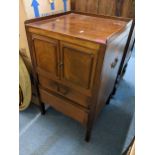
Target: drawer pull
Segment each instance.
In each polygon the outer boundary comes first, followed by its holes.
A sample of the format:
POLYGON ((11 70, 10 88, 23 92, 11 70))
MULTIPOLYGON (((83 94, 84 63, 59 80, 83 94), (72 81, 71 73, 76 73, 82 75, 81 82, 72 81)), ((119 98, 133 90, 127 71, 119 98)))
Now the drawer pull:
POLYGON ((60 93, 64 95, 67 95, 69 91, 69 89, 68 88, 64 88, 60 87, 59 90, 60 93))
POLYGON ((61 68, 65 65, 61 62, 61 64, 60 62, 58 66, 61 68))
POLYGON ((115 58, 114 62, 111 63, 111 68, 115 68, 115 66, 116 66, 118 62, 118 58, 115 58))
POLYGON ((58 83, 56 82, 49 82, 49 86, 56 89, 58 92, 58 83))

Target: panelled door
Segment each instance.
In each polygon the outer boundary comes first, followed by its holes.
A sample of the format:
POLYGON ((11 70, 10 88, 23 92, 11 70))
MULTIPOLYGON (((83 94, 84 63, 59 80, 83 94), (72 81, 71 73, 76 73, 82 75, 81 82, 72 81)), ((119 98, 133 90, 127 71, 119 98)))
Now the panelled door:
POLYGON ((61 82, 56 86, 61 87, 61 83, 71 88, 73 88, 79 91, 89 93, 92 87, 95 71, 96 65, 97 51, 72 44, 65 42, 55 40, 50 38, 37 35, 33 35, 33 51, 35 63, 35 68, 38 74, 38 76, 40 83, 47 86, 47 85, 51 85, 52 89, 54 87, 52 83, 46 80, 53 80, 57 81, 61 82))
POLYGON ((36 69, 38 74, 48 78, 57 79, 59 78, 59 72, 58 68, 59 54, 58 41, 53 39, 41 36, 35 35, 33 35, 33 52, 35 59, 35 63, 36 69))
POLYGON ((61 58, 60 58, 62 66, 61 69, 61 80, 65 82, 67 84, 73 86, 78 89, 81 90, 87 90, 91 89, 93 83, 94 75, 96 64, 96 58, 97 52, 90 49, 89 49, 64 42, 61 42, 60 45, 60 52, 61 58))

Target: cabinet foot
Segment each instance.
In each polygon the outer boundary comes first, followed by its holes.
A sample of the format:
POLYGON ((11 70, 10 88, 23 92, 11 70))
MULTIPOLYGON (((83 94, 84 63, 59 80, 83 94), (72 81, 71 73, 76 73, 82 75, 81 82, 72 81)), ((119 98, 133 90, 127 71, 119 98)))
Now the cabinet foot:
POLYGON ((116 88, 117 90, 116 85, 116 83, 112 92, 111 96, 114 96, 116 92, 116 88))
POLYGON ((123 69, 121 75, 121 77, 122 79, 125 73, 127 68, 127 64, 126 64, 123 69))
POLYGON ((91 131, 89 130, 86 131, 85 140, 87 142, 89 142, 91 137, 91 131))
POLYGON ((45 109, 44 103, 40 103, 40 108, 42 116, 43 114, 44 116, 46 112, 45 109))
POLYGON ((110 95, 106 102, 106 105, 109 105, 110 101, 112 95, 110 95))

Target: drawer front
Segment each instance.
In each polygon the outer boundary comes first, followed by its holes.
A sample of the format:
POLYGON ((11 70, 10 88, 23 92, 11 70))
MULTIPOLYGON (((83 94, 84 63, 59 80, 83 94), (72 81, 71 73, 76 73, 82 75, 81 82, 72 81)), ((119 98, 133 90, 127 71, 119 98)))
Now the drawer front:
POLYGON ((60 112, 61 112, 66 115, 78 121, 84 125, 86 125, 88 118, 88 111, 85 109, 77 105, 70 101, 59 95, 55 95, 57 94, 50 93, 40 88, 40 90, 39 88, 41 100, 45 103, 49 104, 50 105, 55 109, 60 112))
POLYGON ((39 85, 43 88, 45 88, 51 91, 63 96, 64 97, 69 99, 87 108, 88 108, 90 103, 89 101, 89 97, 86 96, 79 92, 75 90, 73 90, 73 89, 63 85, 58 82, 56 82, 52 80, 39 75, 38 80, 39 78, 39 85))
POLYGON ((56 82, 44 77, 39 75, 38 77, 39 83, 39 85, 52 91, 56 91, 54 92, 58 91, 58 84, 56 82))
POLYGON ((89 97, 86 96, 79 92, 68 87, 64 86, 60 84, 59 85, 58 93, 63 96, 81 105, 87 108, 89 107, 90 102, 89 101, 89 97))

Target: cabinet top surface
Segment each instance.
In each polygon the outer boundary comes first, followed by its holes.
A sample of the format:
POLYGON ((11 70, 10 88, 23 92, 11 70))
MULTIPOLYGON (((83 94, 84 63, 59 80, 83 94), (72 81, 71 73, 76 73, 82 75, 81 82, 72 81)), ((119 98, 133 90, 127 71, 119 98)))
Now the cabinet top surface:
POLYGON ((118 20, 91 16, 78 14, 74 13, 70 13, 70 14, 63 15, 61 16, 48 19, 34 22, 33 23, 29 23, 28 26, 35 27, 40 29, 54 32, 70 36, 82 39, 84 39, 99 43, 106 43, 106 40, 115 34, 119 32, 125 28, 127 24, 127 22, 125 21, 118 20))

